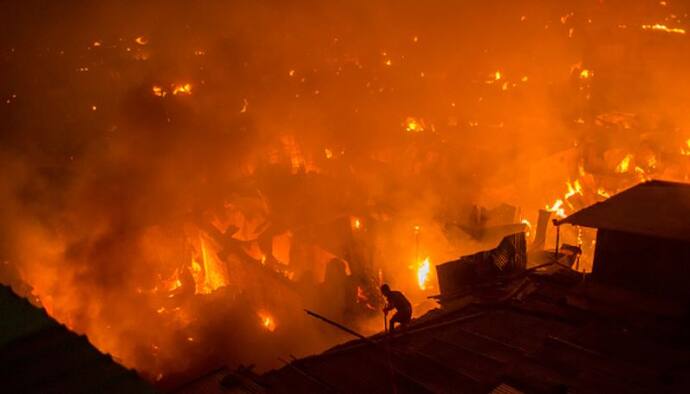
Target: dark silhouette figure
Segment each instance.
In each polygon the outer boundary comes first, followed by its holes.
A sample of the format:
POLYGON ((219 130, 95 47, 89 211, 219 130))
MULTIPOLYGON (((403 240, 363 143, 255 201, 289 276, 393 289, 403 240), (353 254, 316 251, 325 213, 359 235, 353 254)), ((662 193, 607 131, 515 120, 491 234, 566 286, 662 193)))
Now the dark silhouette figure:
POLYGON ((386 305, 383 310, 386 315, 389 311, 394 309, 397 311, 390 320, 389 327, 390 332, 393 332, 395 327, 395 322, 402 326, 407 324, 411 320, 412 310, 411 304, 403 294, 401 291, 392 291, 386 283, 381 286, 381 291, 386 300, 386 305))

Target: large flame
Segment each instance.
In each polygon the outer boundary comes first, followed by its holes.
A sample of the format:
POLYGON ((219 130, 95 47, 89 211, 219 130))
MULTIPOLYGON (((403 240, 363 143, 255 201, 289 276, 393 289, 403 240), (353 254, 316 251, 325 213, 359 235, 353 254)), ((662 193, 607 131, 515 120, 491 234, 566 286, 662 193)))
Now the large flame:
POLYGON ((431 265, 429 257, 427 257, 419 263, 416 271, 417 279, 417 283, 420 290, 425 290, 429 287, 430 279, 431 265))

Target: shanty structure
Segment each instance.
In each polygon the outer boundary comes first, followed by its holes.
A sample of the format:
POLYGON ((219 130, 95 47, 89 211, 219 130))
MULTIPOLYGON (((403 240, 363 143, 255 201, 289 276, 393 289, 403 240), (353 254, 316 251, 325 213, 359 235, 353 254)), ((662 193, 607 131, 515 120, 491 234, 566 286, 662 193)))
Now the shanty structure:
POLYGON ((117 363, 108 355, 103 354, 90 344, 86 337, 74 333, 48 316, 44 310, 36 308, 26 300, 14 294, 10 288, 0 285, 0 393, 154 393, 153 388, 144 381, 133 371, 125 368, 117 363))
POLYGON ((640 184, 573 214, 557 223, 568 224, 598 229, 592 275, 592 280, 660 297, 671 297, 686 302, 690 301, 690 229, 690 184, 660 181, 651 181, 640 184))
POLYGON ((690 201, 689 185, 655 181, 645 183, 577 213, 559 222, 600 228, 593 274, 572 271, 573 253, 551 254, 552 260, 537 265, 525 263, 525 238, 516 234, 506 237, 496 248, 441 265, 437 269, 441 293, 436 298, 442 307, 413 320, 409 326, 393 335, 383 334, 360 338, 306 358, 284 360, 284 367, 259 375, 246 368, 212 374, 187 387, 205 387, 213 392, 256 393, 332 392, 401 393, 564 393, 572 392, 609 393, 686 393, 690 384, 690 310, 685 299, 667 295, 681 293, 680 280, 671 278, 674 268, 681 277, 689 271, 677 267, 688 263, 687 242, 690 238, 690 227, 683 220, 690 211, 680 205, 690 201), (644 273, 655 286, 638 287, 644 273), (662 282, 673 288, 662 290, 662 282))
POLYGON ((690 382, 690 351, 688 347, 687 310, 675 304, 651 299, 633 292, 613 289, 587 280, 575 272, 555 265, 526 272, 504 283, 481 289, 447 303, 445 307, 414 320, 406 331, 394 336, 379 335, 346 343, 315 356, 287 361, 286 366, 257 377, 245 375, 226 380, 225 391, 291 393, 297 392, 438 393, 519 393, 614 392, 618 393, 685 392, 690 382))

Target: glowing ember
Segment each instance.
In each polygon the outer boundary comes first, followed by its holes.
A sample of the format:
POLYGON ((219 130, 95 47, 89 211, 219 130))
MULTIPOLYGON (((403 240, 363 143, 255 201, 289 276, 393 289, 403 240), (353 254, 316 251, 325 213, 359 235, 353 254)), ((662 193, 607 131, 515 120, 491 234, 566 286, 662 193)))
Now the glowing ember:
POLYGON ((582 79, 588 79, 592 77, 593 76, 593 72, 592 71, 587 69, 584 69, 580 72, 579 77, 582 79))
POLYGON ((427 257, 418 265, 417 272, 417 281, 418 285, 421 290, 426 290, 429 285, 430 277, 431 266, 429 257, 427 257))
POLYGON ((350 220, 351 226, 353 230, 358 230, 362 229, 362 221, 357 217, 351 217, 350 220))
POLYGON ((260 320, 260 324, 262 328, 270 332, 274 332, 277 326, 275 320, 272 315, 265 311, 259 311, 257 314, 260 320))
POLYGON ((148 40, 146 37, 142 36, 139 36, 135 38, 135 42, 140 45, 146 45, 148 44, 148 40))
POLYGON ((163 90, 163 88, 159 86, 155 85, 152 88, 152 93, 156 96, 161 97, 165 97, 167 94, 167 92, 163 90))
POLYGON ((597 192, 597 196, 598 195, 604 198, 609 198, 610 196, 610 195, 606 190, 602 188, 598 188, 597 192))
POLYGON ((670 28, 663 24, 657 24, 659 23, 651 25, 647 24, 648 25, 642 25, 642 29, 647 30, 658 31, 670 33, 680 34, 684 34, 686 33, 685 29, 679 28, 670 28))
POLYGON ((527 239, 528 237, 529 239, 532 227, 532 226, 529 220, 525 219, 523 219, 522 218, 521 223, 525 225, 525 235, 527 239))
POLYGON ((183 83, 181 84, 176 84, 172 85, 172 91, 173 95, 191 95, 192 91, 192 85, 189 83, 183 83))
POLYGON ((424 130, 424 128, 422 122, 416 118, 412 117, 407 117, 405 120, 404 124, 406 131, 411 132, 420 132, 424 130))

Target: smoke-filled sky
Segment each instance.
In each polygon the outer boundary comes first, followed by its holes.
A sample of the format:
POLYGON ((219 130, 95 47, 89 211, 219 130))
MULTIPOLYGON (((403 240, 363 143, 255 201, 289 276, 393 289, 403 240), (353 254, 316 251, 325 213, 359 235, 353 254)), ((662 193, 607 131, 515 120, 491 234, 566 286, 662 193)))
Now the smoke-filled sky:
MULTIPOLYGON (((421 252, 437 264, 480 247, 466 235, 456 243, 444 231, 448 222, 462 222, 475 204, 491 208, 503 202, 521 207, 520 219, 533 221, 538 209, 567 193, 566 182, 581 182, 584 197, 608 194, 650 177, 684 180, 687 175, 689 81, 688 4, 680 1, 282 1, 27 1, 0 4, 0 164, 4 174, 0 186, 0 280, 45 306, 50 313, 75 330, 85 333, 100 348, 153 379, 217 361, 231 365, 258 361, 262 368, 275 365, 276 356, 318 350, 340 338, 295 317, 309 301, 293 295, 277 301, 271 285, 251 270, 228 273, 222 296, 177 306, 190 316, 161 317, 157 286, 190 261, 190 244, 200 220, 230 221, 239 228, 234 238, 253 243, 265 224, 277 234, 292 235, 341 217, 360 216, 388 223, 375 235, 376 264, 394 285, 409 290, 417 279, 408 266, 414 243, 411 226, 423 225, 421 252), (289 334, 254 332, 257 306, 295 322, 289 334)), ((296 279, 310 271, 300 259, 296 279)))

